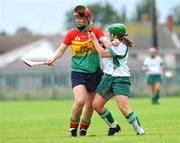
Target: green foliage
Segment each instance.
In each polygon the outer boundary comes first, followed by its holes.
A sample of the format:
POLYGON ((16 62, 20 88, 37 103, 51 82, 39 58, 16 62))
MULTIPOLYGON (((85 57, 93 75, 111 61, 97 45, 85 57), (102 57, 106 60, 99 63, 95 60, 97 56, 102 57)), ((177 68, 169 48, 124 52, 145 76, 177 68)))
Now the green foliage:
POLYGON ((162 98, 160 101, 160 105, 152 105, 148 98, 144 99, 141 98, 137 99, 130 99, 130 104, 133 109, 139 117, 141 121, 143 127, 146 133, 145 136, 137 136, 131 126, 127 121, 122 115, 116 105, 114 100, 109 101, 106 107, 111 111, 118 123, 120 123, 122 130, 121 132, 112 137, 106 136, 107 131, 108 127, 106 125, 96 112, 94 115, 88 133, 86 137, 79 137, 75 138, 69 137, 68 132, 71 107, 74 101, 70 100, 52 101, 32 101, 24 102, 26 101, 12 102, 0 102, 1 111, 0 114, 0 128, 1 126, 0 135, 0 141, 3 143, 85 143, 128 143, 176 143, 180 142, 180 133, 179 106, 179 102, 180 98, 162 98))
POLYGON ((74 27, 75 24, 73 16, 73 11, 71 10, 67 12, 66 15, 65 25, 66 29, 70 29, 70 28, 74 27))
POLYGON ((122 17, 121 15, 122 22, 126 22, 127 21, 126 8, 124 5, 122 8, 122 17))
POLYGON ((180 4, 178 5, 173 8, 173 16, 174 22, 176 25, 180 25, 180 4))
MULTIPOLYGON (((121 14, 116 10, 115 10, 113 6, 109 3, 108 2, 102 5, 100 2, 96 2, 98 3, 94 3, 86 6, 91 10, 93 17, 93 22, 100 27, 103 28, 107 25, 109 24, 122 22, 126 21, 126 9, 127 8, 123 7, 122 14, 121 14)), ((68 29, 74 26, 74 22, 73 17, 72 10, 66 13, 66 28, 68 29)))
POLYGON ((3 36, 7 36, 7 33, 4 31, 0 31, 0 37, 3 36))
POLYGON ((135 11, 135 15, 131 17, 132 21, 136 22, 140 22, 142 19, 143 15, 151 16, 151 11, 152 7, 151 0, 140 0, 136 5, 135 11))

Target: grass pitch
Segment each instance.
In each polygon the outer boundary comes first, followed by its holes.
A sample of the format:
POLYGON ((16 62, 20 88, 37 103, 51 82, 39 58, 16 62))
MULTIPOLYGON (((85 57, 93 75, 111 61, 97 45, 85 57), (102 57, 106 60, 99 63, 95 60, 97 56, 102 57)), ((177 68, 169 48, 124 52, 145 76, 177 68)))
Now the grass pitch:
POLYGON ((176 97, 172 98, 162 98, 160 101, 160 105, 152 105, 149 99, 130 99, 130 104, 133 109, 139 117, 146 134, 145 136, 137 136, 131 127, 126 120, 119 111, 116 104, 114 100, 109 102, 106 107, 111 110, 112 113, 120 125, 123 131, 111 137, 106 136, 108 128, 100 117, 95 113, 93 114, 92 122, 86 137, 80 137, 74 138, 68 136, 68 131, 71 108, 73 102, 72 100, 50 101, 24 101, 14 102, 10 101, 4 102, 0 102, 0 143, 180 143, 180 98, 176 97))

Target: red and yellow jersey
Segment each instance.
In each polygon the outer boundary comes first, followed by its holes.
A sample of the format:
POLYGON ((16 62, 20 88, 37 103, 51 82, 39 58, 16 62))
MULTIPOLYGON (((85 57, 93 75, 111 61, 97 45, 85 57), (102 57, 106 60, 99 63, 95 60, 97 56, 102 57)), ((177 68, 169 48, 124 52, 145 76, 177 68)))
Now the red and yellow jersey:
MULTIPOLYGON (((78 40, 82 42, 84 42, 88 40, 89 39, 88 36, 88 32, 84 33, 84 34, 80 32, 78 32, 76 28, 74 28, 70 30, 66 35, 63 42, 65 45, 70 45, 72 41, 78 41, 78 40)), ((97 39, 98 39, 104 36, 103 32, 97 27, 96 26, 92 26, 90 30, 95 34, 97 39)))
MULTIPOLYGON (((91 40, 88 36, 88 32, 82 33, 76 30, 78 29, 74 28, 70 30, 66 35, 63 42, 66 45, 71 45, 72 55, 72 71, 80 72, 91 73, 95 72, 98 67, 100 66, 100 62, 98 54, 91 40)), ((92 26, 90 30, 95 34, 97 39, 99 39, 104 36, 104 35, 100 29, 94 26, 92 26)))

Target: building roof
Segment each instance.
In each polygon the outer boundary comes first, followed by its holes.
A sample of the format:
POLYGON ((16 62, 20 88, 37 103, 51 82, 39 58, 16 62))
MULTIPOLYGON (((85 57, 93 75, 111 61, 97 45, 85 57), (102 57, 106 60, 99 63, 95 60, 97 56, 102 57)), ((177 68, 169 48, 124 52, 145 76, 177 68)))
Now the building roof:
POLYGON ((0 36, 0 54, 6 53, 7 52, 21 47, 34 42, 39 40, 43 38, 45 36, 0 36))
MULTIPOLYGON (((0 60, 4 62, 1 62, 0 64, 0 68, 2 68, 7 71, 14 69, 21 71, 26 69, 27 70, 38 70, 51 69, 50 67, 46 66, 39 66, 31 68, 27 67, 22 61, 21 58, 26 58, 30 60, 37 61, 45 61, 49 58, 51 57, 54 52, 58 47, 57 45, 62 42, 62 40, 61 36, 51 36, 46 38, 26 45, 10 51, 2 55, 0 55, 0 60)), ((60 60, 56 61, 56 65, 55 68, 59 68, 63 71, 65 71, 70 70, 71 62, 71 53, 70 49, 68 49, 60 60)))

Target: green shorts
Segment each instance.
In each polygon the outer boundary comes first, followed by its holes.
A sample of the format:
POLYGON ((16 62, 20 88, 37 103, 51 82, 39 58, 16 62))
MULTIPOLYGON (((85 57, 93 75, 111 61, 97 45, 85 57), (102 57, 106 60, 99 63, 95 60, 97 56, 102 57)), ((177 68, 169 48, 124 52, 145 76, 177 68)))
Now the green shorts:
POLYGON ((130 77, 113 77, 110 75, 105 74, 102 79, 97 88, 97 93, 101 96, 106 99, 108 99, 108 98, 111 92, 112 93, 114 94, 112 95, 123 95, 130 96, 130 85, 131 85, 130 81, 130 77))
POLYGON ((161 75, 157 74, 153 75, 148 75, 147 79, 147 83, 151 85, 151 84, 160 83, 161 83, 161 75))

